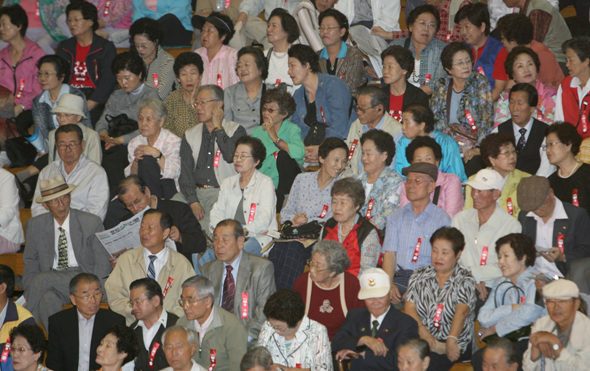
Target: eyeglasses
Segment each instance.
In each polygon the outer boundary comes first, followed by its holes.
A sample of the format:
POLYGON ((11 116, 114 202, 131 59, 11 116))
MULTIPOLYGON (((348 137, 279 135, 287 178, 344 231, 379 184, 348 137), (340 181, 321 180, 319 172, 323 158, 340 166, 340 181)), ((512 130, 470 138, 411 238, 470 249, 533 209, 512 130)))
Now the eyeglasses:
POLYGON ((549 142, 545 144, 547 145, 542 145, 541 147, 543 151, 547 151, 546 150, 551 148, 556 145, 561 144, 563 143, 559 142, 549 142))
POLYGON ((364 113, 369 110, 373 108, 374 108, 374 106, 364 107, 362 107, 356 104, 353 105, 355 106, 353 106, 355 110, 360 112, 364 113))
POLYGON ((138 306, 142 303, 147 300, 150 300, 146 297, 143 298, 139 299, 138 299, 131 301, 128 302, 128 306, 131 308, 135 307, 133 306, 138 306))
POLYGON ((39 72, 35 75, 39 78, 44 77, 49 77, 57 74, 57 72, 39 72))
POLYGON ((436 23, 424 21, 425 20, 420 20, 422 21, 417 22, 417 25, 421 27, 433 29, 436 29, 437 25, 436 23))
POLYGON ((517 154, 516 150, 510 150, 512 151, 503 152, 499 153, 498 156, 509 157, 513 156, 517 154))
POLYGON ((192 103, 193 107, 197 107, 202 106, 208 103, 218 101, 214 99, 210 99, 212 100, 200 101, 196 101, 192 103))
POLYGON ((328 32, 334 29, 340 29, 340 26, 322 26, 324 27, 319 27, 319 31, 322 32, 328 32))
POLYGON ((144 43, 140 44, 136 43, 135 46, 136 49, 146 49, 150 47, 151 45, 148 43, 144 43))
POLYGON ((563 300, 557 299, 546 299, 545 302, 547 307, 551 306, 553 307, 557 305, 561 306, 561 305, 572 302, 576 299, 572 298, 570 299, 563 300))
POLYGON ((73 150, 77 149, 80 145, 81 144, 80 142, 76 143, 72 142, 73 143, 65 144, 59 144, 57 145, 58 149, 63 151, 64 150, 67 148, 71 150, 73 150))
POLYGON ((200 301, 204 300, 205 299, 195 298, 185 298, 187 299, 182 298, 180 300, 179 298, 178 304, 182 307, 184 307, 187 303, 189 306, 193 306, 195 305, 200 301))
POLYGON ((278 333, 285 333, 289 328, 287 324, 284 328, 280 328, 276 327, 273 326, 273 330, 274 330, 278 333))
POLYGON ((235 160, 239 159, 240 160, 244 160, 251 157, 254 157, 250 155, 238 154, 234 154, 233 159, 235 160))
POLYGON ((276 108, 275 110, 275 108, 263 107, 262 110, 262 112, 267 112, 271 114, 271 115, 280 110, 281 109, 276 108))
POLYGON ((307 261, 307 265, 310 269, 310 270, 314 269, 317 273, 329 270, 327 269, 319 269, 317 263, 313 262, 312 259, 308 259, 307 261))
POLYGON ((76 297, 80 299, 85 303, 89 303, 92 299, 96 299, 96 301, 100 301, 101 300, 103 295, 101 291, 100 291, 93 294, 88 294, 81 296, 76 295, 76 297))
POLYGON ((31 348, 27 348, 23 346, 19 346, 15 347, 11 347, 10 352, 13 353, 17 353, 21 354, 24 353, 29 350, 33 350, 31 348))
POLYGON ((461 61, 454 64, 452 65, 455 66, 460 67, 467 66, 471 66, 472 62, 471 60, 464 60, 466 61, 461 61))
POLYGON ((63 204, 66 199, 71 195, 67 194, 56 198, 45 202, 48 204, 54 206, 52 205, 56 205, 59 203, 63 204))

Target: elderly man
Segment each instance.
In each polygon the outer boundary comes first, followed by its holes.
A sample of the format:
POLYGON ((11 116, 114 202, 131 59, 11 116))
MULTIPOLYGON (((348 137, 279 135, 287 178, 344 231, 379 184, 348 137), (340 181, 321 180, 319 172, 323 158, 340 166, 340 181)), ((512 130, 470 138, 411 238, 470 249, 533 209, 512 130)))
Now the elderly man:
POLYGON ((132 314, 137 320, 129 326, 134 330, 140 345, 139 352, 135 361, 135 370, 147 370, 152 367, 155 370, 159 370, 168 366, 162 345, 162 335, 166 329, 174 326, 179 317, 173 313, 165 311, 163 307, 163 297, 162 290, 158 282, 150 278, 142 278, 132 282, 130 286, 130 299, 129 303, 132 308, 132 314))
POLYGON ((48 328, 48 317, 57 312, 70 301, 68 287, 71 279, 80 272, 93 273, 103 281, 111 271, 108 253, 94 234, 104 230, 100 217, 70 207, 71 194, 77 186, 67 184, 61 175, 57 175, 40 181, 40 196, 35 200, 50 212, 31 218, 26 225, 27 245, 23 256, 24 266, 22 283, 27 301, 26 307, 35 317, 40 318, 44 326, 48 328))
POLYGON ((346 142, 350 149, 348 163, 344 171, 343 176, 355 176, 363 171, 363 167, 361 159, 361 148, 360 139, 363 134, 371 130, 376 129, 382 130, 390 134, 393 138, 401 131, 402 127, 398 121, 388 114, 387 109, 389 106, 389 96, 381 89, 374 86, 367 86, 360 89, 357 101, 356 108, 358 119, 354 121, 351 125, 346 142))
POLYGON ((49 317, 48 337, 49 336, 46 365, 53 370, 75 371, 80 370, 95 370, 101 367, 96 363, 97 347, 113 325, 125 325, 125 318, 109 310, 99 308, 103 296, 99 278, 93 274, 81 273, 72 278, 69 285, 70 295, 70 300, 74 307, 59 312, 49 317))
POLYGON ((142 246, 123 253, 117 260, 115 268, 105 283, 105 287, 110 308, 114 311, 126 317, 128 325, 135 321, 132 311, 128 304, 130 292, 129 288, 131 283, 140 278, 148 277, 157 281, 162 288, 164 309, 178 316, 183 314, 182 309, 177 300, 181 291, 180 285, 185 279, 194 275, 194 271, 189 261, 181 254, 175 251, 165 244, 170 234, 172 225, 172 220, 169 214, 158 210, 150 209, 144 213, 139 232, 142 246))
POLYGON ((248 332, 248 343, 258 339, 259 332, 266 319, 263 313, 264 306, 269 296, 276 291, 273 265, 269 260, 261 258, 243 251, 245 238, 243 227, 237 220, 227 219, 218 223, 214 231, 214 247, 216 259, 207 263, 203 268, 203 274, 213 282, 215 290, 215 301, 221 307, 240 319, 248 332))
POLYGON ((366 308, 353 309, 349 312, 343 325, 332 340, 332 351, 337 353, 335 359, 339 360, 352 358, 350 370, 397 370, 397 348, 399 344, 408 339, 418 337, 418 327, 416 322, 409 316, 395 309, 391 303, 391 280, 389 275, 381 269, 377 268, 366 269, 359 279, 361 288, 358 295, 359 300, 365 300, 366 308))
POLYGON ((574 282, 563 279, 559 279, 543 287, 543 295, 547 309, 548 315, 537 320, 532 328, 528 348, 523 357, 523 369, 528 370, 553 370, 558 371, 587 370, 590 363, 590 338, 588 334, 590 330, 590 319, 580 311, 581 300, 578 287, 574 282))
POLYGON ((430 199, 430 194, 435 190, 438 173, 438 168, 433 164, 422 162, 417 162, 402 170, 403 175, 407 177, 405 182, 406 194, 410 203, 399 209, 388 217, 386 231, 397 231, 397 233, 387 233, 383 246, 383 269, 388 273, 394 284, 392 288, 392 299, 395 304, 399 303, 406 290, 411 274, 415 269, 431 264, 431 252, 430 237, 439 228, 450 225, 452 218, 442 209, 433 204, 430 199))
POLYGON ((223 119, 223 90, 216 85, 206 85, 200 87, 195 100, 196 111, 199 124, 186 131, 181 143, 180 153, 181 161, 181 171, 179 181, 181 192, 194 214, 200 222, 203 230, 208 231, 210 212, 218 197, 220 184, 228 177, 237 174, 232 164, 236 140, 246 135, 245 129, 237 123, 223 119))
POLYGON ((240 321, 232 314, 217 305, 214 296, 214 284, 204 276, 194 276, 183 282, 180 299, 185 315, 178 320, 177 325, 196 331, 198 335, 198 346, 199 352, 194 354, 193 358, 197 363, 206 368, 214 367, 216 371, 227 371, 239 369, 240 362, 247 349, 247 331, 240 321))
POLYGON ((161 370, 164 371, 206 371, 207 369, 198 364, 192 358, 196 352, 198 347, 198 335, 194 330, 185 328, 180 326, 173 326, 165 331, 162 337, 164 350, 167 360, 170 366, 161 370))
MULTIPOLYGON (((41 192, 40 186, 41 182, 58 174, 65 178, 67 183, 77 187, 71 195, 72 208, 94 214, 104 220, 107 210, 109 195, 107 176, 105 171, 99 164, 87 159, 83 153, 86 145, 80 126, 73 124, 69 124, 60 127, 55 131, 56 145, 59 158, 47 165, 40 173, 34 195, 34 200, 38 199, 41 192)), ((47 212, 40 202, 33 202, 31 208, 32 216, 37 216, 47 212)))
POLYGON ((482 367, 483 371, 517 371, 519 364, 519 355, 512 342, 504 338, 496 338, 489 341, 483 351, 483 362, 482 367))
POLYGON ((521 225, 517 220, 501 208, 497 202, 504 184, 504 180, 500 174, 490 169, 483 169, 478 172, 473 180, 466 182, 472 189, 473 207, 459 212, 452 220, 451 225, 461 231, 465 238, 465 247, 459 261, 462 266, 471 272, 477 282, 476 287, 479 293, 480 305, 486 298, 489 290, 493 285, 494 280, 503 276, 498 266, 498 259, 495 248, 496 240, 510 233, 521 233, 521 225))

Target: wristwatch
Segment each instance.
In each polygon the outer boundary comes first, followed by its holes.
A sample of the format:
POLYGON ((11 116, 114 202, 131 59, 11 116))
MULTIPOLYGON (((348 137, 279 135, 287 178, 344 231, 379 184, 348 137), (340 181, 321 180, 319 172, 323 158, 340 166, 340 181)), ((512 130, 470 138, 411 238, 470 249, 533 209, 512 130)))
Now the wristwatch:
POLYGON ((554 344, 553 347, 554 350, 556 351, 560 349, 559 345, 558 344, 554 344))
POLYGON ((160 153, 158 157, 156 157, 156 160, 159 161, 163 156, 163 154, 160 150, 160 153))

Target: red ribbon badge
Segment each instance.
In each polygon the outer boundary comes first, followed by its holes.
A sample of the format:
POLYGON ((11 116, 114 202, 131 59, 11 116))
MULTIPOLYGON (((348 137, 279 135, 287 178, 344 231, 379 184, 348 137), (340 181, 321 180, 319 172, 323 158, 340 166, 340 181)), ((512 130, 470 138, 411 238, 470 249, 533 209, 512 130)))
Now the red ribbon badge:
POLYGON ((474 119, 469 109, 466 109, 465 112, 465 116, 468 121, 469 125, 471 126, 472 132, 476 132, 478 129, 474 119))
POLYGON ((428 73, 425 78, 425 82, 424 83, 426 84, 431 81, 432 75, 429 73, 428 73))
POLYGON ((372 218, 372 215, 371 215, 374 204, 374 198, 371 198, 369 201, 367 208, 366 215, 366 219, 369 220, 372 218))
POLYGON ((525 296, 521 296, 521 300, 520 302, 522 305, 525 301, 525 296))
POLYGON ((15 96, 15 99, 19 100, 22 99, 25 86, 25 80, 23 77, 20 81, 17 92, 15 96))
POLYGON ((507 206, 507 210, 510 215, 513 215, 514 207, 513 209, 513 204, 511 199, 510 196, 507 200, 506 204, 507 206))
POLYGON ((276 161, 278 159, 278 155, 279 151, 275 151, 273 154, 276 161))
POLYGON ((256 203, 252 203, 250 208, 248 220, 248 224, 249 224, 253 221, 255 217, 256 207, 256 203))
POLYGON ((323 107, 320 107, 320 111, 321 117, 323 121, 324 124, 327 125, 327 122, 324 114, 323 107))
POLYGON ((153 76, 153 82, 154 88, 157 88, 159 84, 159 78, 157 73, 153 73, 152 78, 153 76))
POLYGON ((248 292, 243 292, 242 295, 242 303, 241 318, 242 320, 247 319, 248 319, 248 305, 249 303, 248 292))
POLYGON ((230 5, 231 4, 231 0, 225 0, 225 8, 228 8, 230 5))
POLYGON ((223 75, 219 74, 217 76, 217 86, 223 89, 222 80, 222 76, 223 75))
POLYGON ((541 109, 537 109, 537 120, 542 121, 543 121, 544 118, 542 113, 541 109))
POLYGON ((11 346, 11 342, 10 337, 8 337, 1 355, 0 361, 4 363, 5 362, 7 361, 9 353, 10 353, 11 346))
POLYGON ((582 107, 581 118, 582 130, 585 134, 588 130, 588 102, 586 101, 584 101, 582 107))
POLYGON ((103 14, 105 17, 109 15, 109 11, 111 3, 111 0, 107 0, 105 4, 105 6, 103 14))
POLYGON ((572 203, 573 205, 578 207, 580 206, 579 203, 578 193, 578 189, 574 188, 572 191, 572 203))
POLYGON ((488 252, 488 248, 487 246, 483 246, 483 247, 480 259, 480 266, 484 266, 487 265, 488 252))
POLYGON ((558 238, 557 243, 558 247, 563 254, 564 251, 564 241, 565 235, 562 233, 558 233, 558 238))
POLYGON ((221 156, 221 152, 219 148, 218 148, 215 155, 214 159, 214 163, 213 164, 214 168, 217 168, 219 165, 220 158, 221 156))
POLYGON ((208 370, 211 371, 216 367, 216 351, 215 349, 211 349, 210 352, 210 368, 209 366, 208 370))
POLYGON ((350 148, 347 161, 349 162, 351 161, 355 150, 357 145, 358 145, 358 139, 354 139, 352 143, 350 148))
POLYGON ((340 79, 343 79, 345 75, 345 74, 343 71, 341 75, 340 74, 340 79))
POLYGON ((421 238, 418 238, 417 243, 414 250, 413 256, 411 260, 414 263, 416 263, 419 257, 421 246, 421 238))
POLYGON ((437 307, 433 320, 433 324, 436 329, 440 329, 440 323, 442 316, 443 308, 444 308, 442 303, 439 303, 437 307))
POLYGON ((275 83, 275 87, 278 87, 280 85, 281 81, 281 79, 277 79, 275 83))
POLYGON ((319 216, 320 219, 323 219, 327 214, 329 210, 329 206, 328 205, 324 205, 321 212, 319 216))
POLYGON ((152 369, 154 368, 154 361, 156 353, 160 346, 160 344, 156 342, 155 342, 152 347, 149 358, 148 365, 149 368, 152 369))
POLYGON ((485 76, 485 74, 484 70, 482 66, 478 66, 477 69, 478 73, 482 74, 481 75, 485 76))
POLYGON ((174 279, 171 277, 169 277, 167 283, 164 288, 163 293, 162 293, 164 298, 165 298, 168 291, 169 290, 174 279))
POLYGON ((452 31, 450 30, 448 30, 446 35, 445 42, 447 42, 448 43, 451 37, 452 33, 452 31))
POLYGON ((296 368, 302 368, 302 364, 298 363, 296 363, 296 368))
POLYGON ((35 17, 40 17, 40 12, 39 1, 37 0, 36 3, 35 13, 35 17))

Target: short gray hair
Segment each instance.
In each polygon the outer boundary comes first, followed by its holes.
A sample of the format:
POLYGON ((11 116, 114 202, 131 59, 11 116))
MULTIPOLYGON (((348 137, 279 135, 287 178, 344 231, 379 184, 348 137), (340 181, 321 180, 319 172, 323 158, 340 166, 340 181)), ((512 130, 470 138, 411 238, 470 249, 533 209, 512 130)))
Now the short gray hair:
POLYGON ((350 258, 340 242, 331 240, 323 240, 316 243, 312 249, 312 256, 317 253, 322 254, 326 258, 327 264, 327 270, 330 272, 334 272, 336 276, 346 271, 350 265, 350 258))
POLYGON ((167 116, 167 110, 164 104, 160 99, 156 98, 146 98, 141 101, 138 106, 138 116, 142 109, 149 107, 156 113, 158 120, 162 119, 166 120, 167 116))
POLYGON ((163 333, 161 337, 162 345, 162 347, 165 347, 166 335, 171 332, 178 330, 182 330, 185 334, 188 342, 190 343, 188 344, 196 344, 197 342, 197 332, 192 329, 187 328, 180 326, 176 325, 166 329, 163 333))
POLYGON ((223 89, 218 86, 213 84, 208 84, 210 85, 203 85, 198 89, 197 94, 203 91, 207 91, 207 90, 211 91, 214 100, 219 101, 224 101, 224 93, 223 89))
POLYGON ((262 367, 265 370, 270 370, 273 363, 272 355, 266 348, 262 346, 257 347, 252 349, 245 354, 242 359, 240 365, 240 371, 246 371, 255 367, 258 366, 262 367))
POLYGON ((185 280, 182 284, 182 289, 188 287, 192 287, 197 290, 198 295, 201 300, 209 296, 214 301, 214 286, 212 282, 206 277, 201 275, 196 275, 185 280))

